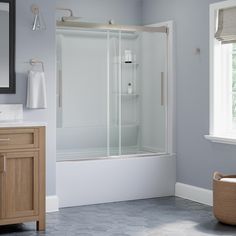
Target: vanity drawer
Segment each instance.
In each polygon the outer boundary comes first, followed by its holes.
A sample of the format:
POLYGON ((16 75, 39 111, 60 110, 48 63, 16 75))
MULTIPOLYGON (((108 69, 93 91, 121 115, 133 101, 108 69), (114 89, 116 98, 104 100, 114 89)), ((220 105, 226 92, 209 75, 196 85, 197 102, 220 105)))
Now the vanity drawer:
POLYGON ((39 133, 37 128, 12 128, 10 129, 0 129, 0 150, 7 149, 20 149, 37 148, 39 145, 38 137, 38 133, 39 133))

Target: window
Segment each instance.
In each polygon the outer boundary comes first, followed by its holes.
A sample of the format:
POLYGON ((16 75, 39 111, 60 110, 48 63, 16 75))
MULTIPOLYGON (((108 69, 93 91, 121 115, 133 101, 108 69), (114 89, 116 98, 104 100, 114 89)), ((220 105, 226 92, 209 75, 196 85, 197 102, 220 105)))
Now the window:
POLYGON ((210 128, 209 135, 204 136, 211 141, 225 143, 236 144, 236 0, 230 0, 228 1, 212 4, 210 8, 210 128))
MULTIPOLYGON (((221 45, 221 65, 218 66, 221 67, 221 85, 222 83, 221 93, 225 93, 226 99, 225 98, 226 103, 221 105, 225 106, 226 114, 229 117, 224 117, 224 120, 228 122, 228 126, 226 132, 231 133, 235 133, 235 139, 236 137, 236 43, 228 43, 230 44, 225 44, 221 45), (224 88, 225 86, 225 90, 224 92, 224 88)), ((225 95, 223 94, 220 96, 222 97, 225 95)), ((220 70, 220 68, 217 69, 220 70)))
POLYGON ((233 44, 232 49, 232 114, 234 125, 236 122, 236 44, 233 44))

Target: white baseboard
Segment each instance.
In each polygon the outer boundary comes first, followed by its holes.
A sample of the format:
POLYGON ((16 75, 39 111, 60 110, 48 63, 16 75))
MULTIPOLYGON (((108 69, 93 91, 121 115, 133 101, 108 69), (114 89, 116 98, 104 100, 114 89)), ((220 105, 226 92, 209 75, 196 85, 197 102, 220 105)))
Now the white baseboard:
POLYGON ((206 189, 193 186, 181 183, 176 183, 175 188, 175 196, 190 200, 200 203, 212 206, 213 204, 213 195, 211 190, 206 189))
POLYGON ((47 213, 51 212, 55 212, 59 211, 59 200, 57 196, 55 195, 53 196, 47 196, 46 199, 46 211, 47 213))
MULTIPOLYGON (((175 196, 179 197, 193 201, 204 204, 212 206, 213 204, 212 191, 207 189, 196 187, 194 186, 181 183, 176 183, 175 188, 175 196)), ((54 195, 55 196, 47 196, 46 199, 46 211, 47 213, 51 212, 55 212, 59 211, 59 201, 58 196, 54 195)))

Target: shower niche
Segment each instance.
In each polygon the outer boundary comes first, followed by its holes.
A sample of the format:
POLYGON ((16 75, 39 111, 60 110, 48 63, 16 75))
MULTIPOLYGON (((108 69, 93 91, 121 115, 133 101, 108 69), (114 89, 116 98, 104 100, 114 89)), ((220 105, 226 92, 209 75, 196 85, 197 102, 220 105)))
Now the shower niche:
POLYGON ((163 32, 116 30, 93 29, 76 27, 65 27, 57 26, 57 157, 58 161, 127 156, 167 154, 167 52, 167 33, 163 32))

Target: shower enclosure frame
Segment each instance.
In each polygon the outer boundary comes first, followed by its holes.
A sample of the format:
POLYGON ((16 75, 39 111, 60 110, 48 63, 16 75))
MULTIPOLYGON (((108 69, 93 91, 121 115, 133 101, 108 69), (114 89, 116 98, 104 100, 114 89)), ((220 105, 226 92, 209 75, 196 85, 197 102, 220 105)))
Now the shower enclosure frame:
MULTIPOLYGON (((65 28, 71 27, 72 28, 78 28, 97 29, 107 31, 107 39, 109 40, 110 31, 117 31, 119 34, 119 42, 121 39, 121 35, 122 31, 127 32, 158 32, 167 34, 166 46, 167 46, 166 70, 167 75, 165 76, 164 85, 163 83, 164 93, 162 89, 165 102, 166 109, 165 113, 165 130, 166 134, 165 147, 166 153, 129 154, 121 155, 121 131, 119 131, 119 155, 110 155, 109 131, 110 127, 109 117, 110 113, 110 100, 108 96, 107 103, 107 157, 96 157, 96 159, 119 158, 135 157, 156 156, 156 155, 163 156, 170 154, 174 154, 175 145, 173 139, 175 131, 174 123, 175 113, 175 109, 174 98, 175 94, 174 87, 174 78, 173 57, 174 53, 173 46, 173 21, 164 22, 147 26, 130 26, 122 25, 102 24, 82 22, 73 21, 72 19, 70 22, 70 17, 63 17, 61 21, 57 21, 57 26, 59 30, 65 28)), ((110 90, 110 68, 111 67, 107 66, 107 95, 110 93, 109 88, 110 90)), ((109 65, 109 50, 107 51, 107 65, 109 65)), ((119 78, 121 75, 121 64, 119 67, 119 78)), ((119 108, 119 117, 121 114, 121 107, 119 108)), ((119 52, 121 49, 121 45, 119 45, 119 52)), ((121 124, 119 124, 119 129, 121 129, 121 124)), ((121 117, 120 117, 119 122, 121 122, 121 117)), ((122 98, 119 96, 119 100, 122 98)), ((121 101, 118 103, 121 105, 121 101)), ((109 44, 107 47, 109 49, 109 44)), ((121 78, 118 79, 121 81, 121 78)))
POLYGON ((175 50, 173 46, 173 22, 169 21, 148 26, 151 27, 168 27, 168 83, 166 80, 166 100, 167 104, 166 129, 166 133, 167 155, 154 154, 150 155, 125 155, 114 158, 110 157, 96 158, 68 160, 57 161, 56 165, 57 169, 56 182, 57 195, 60 199, 59 203, 59 207, 69 207, 114 202, 172 196, 175 194, 176 174, 175 139, 175 77, 174 62, 175 50))

